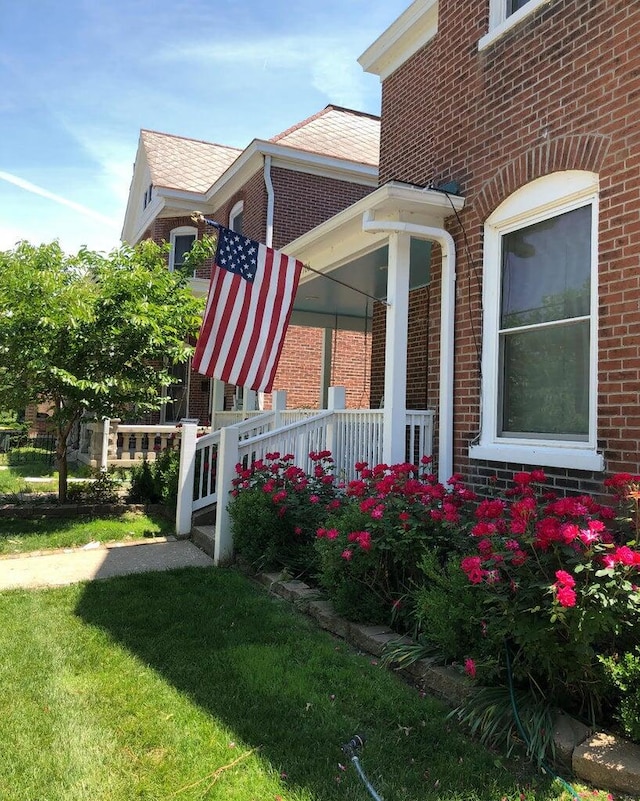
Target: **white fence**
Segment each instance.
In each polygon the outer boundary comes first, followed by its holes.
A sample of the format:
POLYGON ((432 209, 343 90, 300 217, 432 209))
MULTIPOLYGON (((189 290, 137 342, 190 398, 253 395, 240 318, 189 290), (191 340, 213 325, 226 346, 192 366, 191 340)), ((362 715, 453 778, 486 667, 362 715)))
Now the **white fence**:
MULTIPOLYGON (((383 411, 332 409, 319 412, 289 413, 277 409, 199 437, 195 424, 184 424, 181 453, 176 532, 185 536, 190 531, 193 512, 216 504, 216 564, 227 559, 232 555, 231 534, 226 502, 239 464, 247 467, 271 453, 292 454, 296 465, 308 472, 313 468, 308 453, 326 450, 331 452, 339 479, 349 481, 355 477, 354 463, 364 461, 373 466, 382 462, 383 430, 383 411)), ((415 464, 422 455, 432 455, 433 412, 416 410, 406 412, 405 459, 415 464)))

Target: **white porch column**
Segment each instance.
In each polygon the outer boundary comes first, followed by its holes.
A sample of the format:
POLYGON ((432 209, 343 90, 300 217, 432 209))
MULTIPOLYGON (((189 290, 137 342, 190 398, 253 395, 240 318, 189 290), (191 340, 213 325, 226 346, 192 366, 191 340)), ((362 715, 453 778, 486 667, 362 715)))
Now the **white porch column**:
POLYGON ((388 464, 403 462, 405 458, 406 404, 406 389, 410 256, 410 236, 405 233, 391 233, 389 238, 387 293, 385 361, 383 432, 383 461, 388 464))
POLYGON ((331 379, 332 363, 332 350, 334 329, 324 328, 322 331, 322 342, 321 365, 320 386, 319 409, 327 409, 329 387, 331 379))

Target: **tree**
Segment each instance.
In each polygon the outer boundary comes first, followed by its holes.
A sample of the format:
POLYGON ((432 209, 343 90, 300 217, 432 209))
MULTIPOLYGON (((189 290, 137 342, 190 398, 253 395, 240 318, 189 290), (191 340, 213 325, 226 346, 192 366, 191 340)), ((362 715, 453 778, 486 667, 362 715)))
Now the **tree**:
POLYGON ((59 473, 59 501, 66 501, 67 473, 67 441, 72 428, 82 415, 109 417, 121 415, 132 409, 142 413, 162 407, 162 387, 170 385, 169 364, 186 361, 193 350, 187 340, 197 333, 201 320, 202 303, 187 289, 185 276, 167 271, 164 248, 149 240, 134 247, 124 246, 106 255, 83 249, 75 256, 66 255, 57 243, 37 247, 23 241, 13 250, 0 252, 0 407, 24 408, 32 402, 50 405, 56 437, 56 460, 59 473))

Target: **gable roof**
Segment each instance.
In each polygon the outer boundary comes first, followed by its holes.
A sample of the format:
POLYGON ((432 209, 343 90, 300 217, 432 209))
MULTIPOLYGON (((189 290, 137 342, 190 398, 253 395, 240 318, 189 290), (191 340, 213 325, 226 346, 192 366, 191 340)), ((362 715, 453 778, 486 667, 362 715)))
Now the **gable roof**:
POLYGON ((142 129, 141 140, 146 156, 150 172, 151 182, 154 186, 186 191, 204 193, 237 158, 243 150, 238 148, 142 129))
POLYGON ((322 155, 378 166, 380 142, 380 117, 333 105, 328 105, 322 110, 268 140, 273 143, 322 155))

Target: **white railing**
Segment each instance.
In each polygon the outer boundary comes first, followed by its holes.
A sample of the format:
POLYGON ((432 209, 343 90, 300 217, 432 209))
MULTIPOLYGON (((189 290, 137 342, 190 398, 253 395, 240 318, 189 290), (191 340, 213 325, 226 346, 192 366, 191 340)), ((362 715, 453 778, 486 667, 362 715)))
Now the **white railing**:
MULTIPOLYGON (((309 453, 326 450, 332 453, 338 479, 348 481, 355 478, 355 462, 366 462, 372 466, 382 461, 383 433, 383 410, 348 410, 335 408, 314 413, 305 409, 303 414, 290 414, 277 407, 285 400, 274 399, 275 410, 197 438, 196 425, 185 423, 181 453, 176 530, 180 536, 190 533, 192 513, 216 503, 216 523, 215 560, 217 564, 232 556, 231 533, 226 501, 232 488, 238 463, 247 468, 270 453, 291 454, 296 465, 309 473, 313 466, 309 453), (286 422, 297 416, 297 420, 286 422)), ((415 464, 423 456, 432 454, 433 412, 429 410, 413 410, 406 413, 405 459, 415 464)))
MULTIPOLYGON (((123 424, 116 418, 97 421, 83 421, 80 426, 77 450, 74 455, 77 461, 95 468, 105 469, 109 467, 130 467, 143 461, 153 461, 165 450, 179 448, 183 424, 150 425, 141 423, 133 424, 123 424)), ((199 435, 254 419, 258 417, 262 418, 267 413, 260 411, 225 411, 214 413, 211 427, 199 426, 199 435)), ((316 413, 314 410, 280 410, 280 417, 274 420, 272 427, 306 418, 316 413)))
POLYGON ((96 468, 106 468, 112 466, 129 467, 144 460, 154 461, 164 450, 179 446, 181 428, 175 424, 165 425, 123 424, 117 419, 86 422, 81 425, 78 450, 76 456, 78 461, 96 468))

